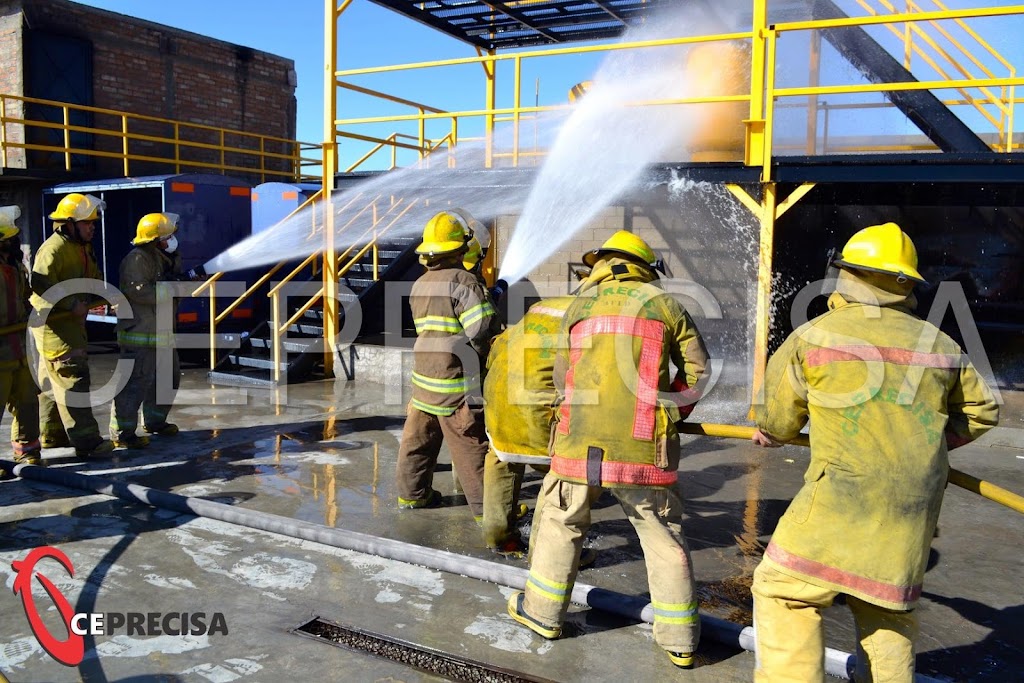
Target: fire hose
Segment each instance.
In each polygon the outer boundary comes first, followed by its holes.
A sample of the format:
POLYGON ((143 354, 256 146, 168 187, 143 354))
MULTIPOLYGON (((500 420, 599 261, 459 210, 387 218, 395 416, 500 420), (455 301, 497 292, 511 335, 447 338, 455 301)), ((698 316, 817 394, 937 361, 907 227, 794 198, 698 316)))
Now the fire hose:
MULTIPOLYGON (((949 467, 948 482, 1021 513, 1024 513, 1024 497, 986 481, 977 478, 954 468, 949 467)), ((679 431, 687 434, 742 439, 749 440, 757 430, 753 427, 707 423, 688 423, 682 422, 676 424, 679 431)), ((804 434, 787 443, 793 445, 810 446, 809 438, 804 434)))
MULTIPOLYGON (((526 569, 399 541, 298 520, 123 482, 61 470, 0 460, 0 468, 23 478, 111 496, 185 514, 198 516, 402 562, 489 582, 519 590, 524 590, 529 573, 526 569)), ((570 599, 575 603, 631 619, 653 624, 653 608, 646 599, 575 582, 570 599)), ((702 635, 727 646, 755 652, 754 629, 704 614, 700 614, 702 635)), ((831 648, 825 648, 825 672, 848 681, 856 665, 855 655, 831 648)), ((939 683, 935 679, 917 673, 916 683, 939 683)), ((708 435, 724 425, 709 425, 708 435)))

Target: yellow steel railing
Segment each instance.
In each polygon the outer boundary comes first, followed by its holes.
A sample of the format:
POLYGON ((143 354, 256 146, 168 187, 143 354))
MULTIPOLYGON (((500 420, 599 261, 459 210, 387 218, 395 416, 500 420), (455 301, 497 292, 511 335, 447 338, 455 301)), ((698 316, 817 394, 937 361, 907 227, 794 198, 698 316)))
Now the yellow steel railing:
MULTIPOLYGON (((337 255, 334 266, 335 282, 343 277, 367 254, 372 254, 372 281, 380 280, 378 254, 379 240, 417 204, 418 200, 387 199, 388 207, 381 212, 380 205, 386 199, 381 195, 369 200, 349 217, 346 223, 335 229, 344 231, 362 218, 369 221, 369 226, 353 240, 351 245, 337 255)), ((283 381, 284 340, 290 328, 318 303, 324 300, 325 290, 323 286, 292 312, 287 320, 281 320, 285 302, 281 298, 287 295, 286 285, 293 281, 311 265, 315 273, 329 265, 317 263, 323 260, 323 252, 313 249, 311 254, 292 268, 282 279, 274 281, 266 296, 270 299, 271 319, 268 323, 272 357, 275 363, 273 378, 275 382, 283 381)), ((192 292, 192 296, 200 296, 206 291, 209 300, 210 369, 214 370, 219 360, 217 353, 217 325, 225 320, 235 309, 254 295, 287 265, 287 260, 276 264, 241 294, 225 306, 218 310, 217 282, 223 278, 224 273, 215 273, 192 292)), ((324 204, 324 193, 319 190, 281 222, 308 209, 311 220, 308 241, 322 240, 323 220, 317 220, 318 213, 315 209, 318 202, 321 206, 320 215, 328 211, 340 216, 352 209, 363 197, 362 193, 354 192, 345 204, 335 209, 324 204)))
MULTIPOLYGON (((764 131, 761 145, 752 153, 748 145, 748 163, 762 167, 762 180, 771 180, 772 138, 775 100, 789 97, 818 97, 824 95, 843 95, 918 90, 940 90, 970 88, 1007 88, 1006 111, 1006 124, 1000 132, 1000 141, 995 147, 1005 150, 1012 148, 1014 99, 1010 95, 1012 89, 1024 81, 1014 74, 1006 77, 969 77, 907 82, 776 88, 773 82, 766 89, 764 108, 759 117, 752 114, 752 119, 759 118, 764 131)), ((783 34, 837 28, 880 25, 885 26, 895 23, 912 23, 987 17, 995 17, 1024 14, 1024 6, 1001 7, 878 15, 816 21, 789 22, 766 26, 759 31, 765 42, 766 67, 769 80, 774 78, 775 65, 774 57, 778 39, 783 34)))
POLYGON ((68 171, 72 170, 74 157, 116 160, 110 168, 130 177, 143 164, 161 166, 176 173, 203 170, 259 176, 260 180, 316 181, 320 179, 319 144, 95 107, 0 93, 0 166, 33 169, 33 155, 68 171), (72 120, 90 119, 89 125, 72 124, 72 120), (90 140, 87 146, 77 142, 84 137, 90 140))
MULTIPOLYGON (((468 138, 459 138, 459 128, 463 120, 484 118, 489 131, 484 138, 487 142, 487 158, 491 164, 496 159, 509 159, 513 166, 519 166, 522 157, 535 158, 543 153, 537 150, 521 151, 521 125, 526 120, 541 113, 567 109, 568 104, 524 106, 521 100, 521 85, 524 62, 541 58, 642 48, 655 48, 673 45, 696 44, 752 39, 751 31, 710 36, 684 37, 623 43, 566 47, 503 55, 482 53, 473 57, 335 71, 335 84, 338 88, 353 89, 350 83, 339 79, 351 76, 362 76, 420 69, 451 67, 477 63, 483 66, 488 79, 488 102, 495 102, 493 70, 498 63, 511 62, 513 66, 512 106, 450 111, 438 109, 362 87, 360 91, 416 108, 416 113, 344 118, 333 120, 336 137, 355 138, 345 127, 377 124, 414 123, 418 126, 419 139, 427 150, 437 149, 440 144, 428 145, 425 129, 427 122, 448 121, 450 130, 438 142, 446 140, 449 151, 468 138), (493 125, 500 122, 512 123, 512 143, 509 151, 494 149, 493 125)), ((674 105, 742 101, 749 101, 749 94, 684 98, 636 104, 657 105, 674 105)), ((449 156, 449 165, 455 161, 449 156)))
MULTIPOLYGON (((355 137, 349 130, 355 126, 405 123, 418 125, 418 144, 411 145, 420 159, 432 149, 424 131, 427 123, 448 120, 451 130, 447 133, 449 150, 468 139, 458 137, 459 122, 469 119, 484 119, 487 164, 500 160, 515 166, 544 154, 542 150, 521 150, 521 125, 527 116, 562 109, 568 105, 523 106, 521 92, 524 63, 543 58, 665 46, 741 40, 752 44, 751 84, 750 93, 661 101, 656 104, 691 104, 748 101, 751 105, 744 162, 765 168, 764 179, 768 179, 773 140, 777 134, 774 108, 784 99, 801 95, 815 102, 822 95, 882 94, 898 90, 957 90, 961 97, 943 99, 947 106, 971 106, 996 135, 989 144, 995 151, 1012 151, 1020 146, 1014 142, 1015 87, 1020 83, 1015 67, 986 41, 966 20, 1024 14, 1024 6, 987 7, 951 10, 939 0, 929 0, 938 10, 928 11, 916 0, 905 0, 907 10, 899 12, 893 0, 877 0, 880 10, 866 0, 857 0, 870 14, 842 19, 768 24, 766 0, 754 0, 752 31, 648 41, 563 47, 497 55, 478 50, 478 56, 452 59, 338 70, 334 72, 336 88, 347 88, 414 108, 412 113, 389 115, 332 117, 327 126, 333 125, 336 137, 355 137), (881 83, 785 88, 775 86, 777 41, 783 34, 860 26, 881 26, 899 36, 904 44, 904 64, 909 68, 913 54, 930 67, 937 77, 910 83, 881 83), (448 111, 351 84, 348 79, 427 69, 464 66, 480 63, 486 75, 485 107, 448 111), (495 71, 499 63, 512 65, 510 106, 496 107, 495 71), (494 125, 503 121, 512 124, 511 149, 495 149, 494 125), (969 37, 966 41, 958 40, 951 28, 969 37), (996 75, 997 68, 1007 75, 996 75)), ((936 149, 879 142, 844 151, 876 151, 936 149)), ((833 104, 819 107, 827 112, 844 106, 833 104)))
MULTIPOLYGON (((346 230, 367 211, 371 211, 370 225, 352 241, 351 245, 339 254, 334 262, 327 261, 322 265, 326 272, 329 268, 335 282, 339 280, 368 253, 372 251, 373 261, 372 281, 378 281, 380 276, 378 268, 378 240, 382 237, 417 204, 418 200, 407 201, 400 199, 389 200, 388 209, 380 215, 377 204, 384 201, 384 197, 375 197, 354 214, 339 230, 346 230)), ((284 382, 284 352, 283 341, 291 327, 318 303, 323 302, 327 289, 326 283, 294 311, 287 320, 282 321, 282 313, 286 309, 281 297, 286 295, 284 288, 302 269, 322 254, 314 253, 269 291, 268 295, 271 299, 272 318, 271 329, 273 369, 273 380, 278 383, 284 382)), ((343 212, 357 201, 361 195, 357 194, 335 214, 343 212)), ((325 337, 327 321, 324 319, 325 337)))
MULTIPOLYGON (((212 274, 191 293, 193 297, 201 296, 204 291, 208 292, 209 306, 210 369, 214 370, 219 360, 216 353, 217 347, 217 326, 232 314, 235 309, 248 300, 289 262, 282 261, 273 266, 242 293, 218 312, 217 304, 218 300, 217 284, 226 274, 220 271, 212 274)), ((318 190, 280 222, 285 221, 322 200, 323 190, 318 190)), ((311 224, 308 239, 313 241, 318 235, 320 228, 316 220, 316 211, 310 211, 311 224)), ((307 263, 303 262, 302 267, 294 271, 287 277, 290 281, 307 263)), ((314 251, 311 258, 317 256, 318 252, 314 251)))

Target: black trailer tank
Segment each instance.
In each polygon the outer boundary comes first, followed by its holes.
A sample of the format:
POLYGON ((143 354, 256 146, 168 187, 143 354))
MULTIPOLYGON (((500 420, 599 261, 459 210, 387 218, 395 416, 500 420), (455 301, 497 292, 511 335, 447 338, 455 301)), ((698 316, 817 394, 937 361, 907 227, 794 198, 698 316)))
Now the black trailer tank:
MULTIPOLYGON (((101 270, 107 283, 119 286, 119 263, 131 249, 139 219, 148 213, 168 212, 180 215, 177 237, 185 270, 200 266, 232 245, 251 235, 252 229, 251 185, 242 179, 210 174, 176 174, 59 184, 43 191, 43 225, 29 236, 33 253, 52 231, 52 221, 45 217, 53 212, 61 198, 70 193, 92 194, 106 202, 106 208, 97 227, 93 245, 101 270)), ((208 328, 208 298, 195 298, 181 300, 178 312, 178 329, 193 331, 208 328)), ((232 317, 247 326, 255 314, 251 303, 245 302, 233 311, 232 317)), ((89 315, 90 322, 116 323, 115 316, 89 315)))

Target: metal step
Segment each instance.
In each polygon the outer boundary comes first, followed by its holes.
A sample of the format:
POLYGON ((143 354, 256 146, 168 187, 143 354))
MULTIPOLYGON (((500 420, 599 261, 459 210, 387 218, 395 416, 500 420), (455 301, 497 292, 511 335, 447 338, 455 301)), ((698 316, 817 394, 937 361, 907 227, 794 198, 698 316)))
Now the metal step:
MULTIPOLYGON (((266 357, 236 354, 232 354, 228 357, 235 365, 260 369, 272 370, 279 365, 271 359, 266 357)), ((287 369, 287 363, 280 363, 282 369, 287 369)))
POLYGON ((300 321, 300 322, 294 324, 289 327, 289 332, 314 337, 312 336, 322 337, 324 332, 323 326, 300 321))
MULTIPOLYGON (((301 341, 290 340, 282 342, 282 349, 287 353, 303 353, 311 350, 314 344, 301 341)), ((268 338, 260 337, 250 338, 253 348, 264 349, 269 353, 272 348, 271 342, 268 338)), ((319 338, 310 338, 313 340, 319 341, 319 338)))
POLYGON ((208 372, 208 380, 214 384, 226 386, 253 387, 260 387, 271 388, 276 386, 269 371, 255 371, 251 370, 247 372, 236 372, 214 371, 208 372))

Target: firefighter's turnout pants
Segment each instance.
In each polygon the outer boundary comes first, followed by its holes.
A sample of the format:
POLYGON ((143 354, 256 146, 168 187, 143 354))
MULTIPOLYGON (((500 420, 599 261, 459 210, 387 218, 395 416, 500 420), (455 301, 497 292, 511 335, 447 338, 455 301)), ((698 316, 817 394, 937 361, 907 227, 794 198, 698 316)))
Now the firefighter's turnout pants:
MULTIPOLYGON (((659 647, 672 652, 693 653, 699 640, 700 628, 697 600, 689 551, 682 528, 682 501, 672 487, 631 488, 607 488, 618 500, 625 514, 637 532, 645 559, 654 618, 654 637, 659 647)), ((562 480, 549 473, 543 481, 540 497, 544 499, 539 521, 534 527, 537 538, 531 540, 531 547, 542 548, 544 552, 532 553, 524 607, 528 614, 546 625, 561 625, 567 611, 579 564, 583 541, 591 523, 591 507, 605 489, 562 480)))

